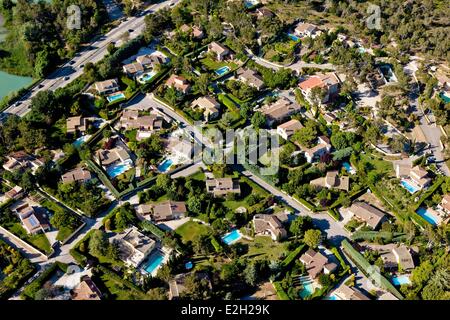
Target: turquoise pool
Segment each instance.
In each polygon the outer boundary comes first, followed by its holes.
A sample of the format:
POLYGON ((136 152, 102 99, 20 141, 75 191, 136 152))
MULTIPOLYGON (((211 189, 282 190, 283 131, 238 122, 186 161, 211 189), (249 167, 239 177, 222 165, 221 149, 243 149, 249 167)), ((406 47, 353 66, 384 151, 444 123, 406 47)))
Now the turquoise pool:
POLYGON ((409 278, 410 277, 406 275, 403 275, 399 276, 395 276, 391 278, 392 283, 397 286, 403 285, 406 284, 411 284, 411 282, 409 278))
POLYGON ((289 33, 287 34, 290 39, 297 42, 297 41, 301 41, 299 40, 301 39, 293 34, 289 33))
POLYGON ((83 136, 81 137, 76 139, 73 143, 73 145, 77 148, 78 148, 83 144, 89 139, 89 136, 83 136))
POLYGON ((349 163, 350 162, 343 162, 342 165, 346 170, 348 172, 351 174, 357 173, 356 172, 351 166, 349 163))
POLYGON ((117 165, 109 166, 106 171, 107 171, 107 174, 112 178, 114 178, 122 174, 131 168, 131 164, 128 162, 124 162, 126 163, 121 163, 117 165))
POLYGON ((302 299, 303 299, 313 294, 315 290, 313 283, 313 282, 309 277, 305 276, 301 277, 300 276, 300 281, 303 286, 303 288, 300 292, 299 294, 302 299))
POLYGON ((158 167, 158 170, 161 172, 165 172, 170 168, 173 163, 172 159, 168 159, 164 160, 158 167))
POLYGON ((224 75, 225 74, 229 71, 230 71, 230 68, 228 66, 224 66, 220 68, 216 70, 215 69, 215 73, 220 76, 224 75))
POLYGON ((158 251, 154 252, 156 253, 151 254, 147 261, 145 262, 143 267, 145 271, 151 274, 158 268, 162 265, 164 259, 164 255, 158 251))
POLYGON ((323 300, 342 300, 340 299, 336 296, 335 295, 331 295, 329 296, 324 298, 323 300))
POLYGON ((423 207, 421 207, 416 211, 419 216, 420 216, 428 222, 433 225, 436 226, 439 224, 439 219, 433 214, 423 207))
POLYGON ((420 190, 420 189, 408 183, 409 182, 405 180, 401 180, 401 185, 406 189, 412 194, 413 194, 419 190, 420 190))
POLYGON ((146 73, 140 77, 141 80, 145 82, 147 82, 151 80, 157 73, 153 71, 146 73))
POLYGON ((450 103, 450 97, 444 94, 444 92, 442 92, 439 94, 440 98, 444 101, 444 103, 448 104, 446 103, 450 103))
POLYGON ((237 230, 233 230, 233 231, 227 234, 222 237, 222 241, 226 244, 229 245, 237 241, 242 237, 241 233, 237 230))
POLYGON ((247 9, 252 7, 258 4, 260 2, 256 0, 245 0, 244 3, 244 5, 247 9))
POLYGON ((185 266, 186 270, 189 270, 193 268, 193 264, 190 260, 189 262, 185 263, 185 266))
POLYGON ((108 102, 111 102, 109 103, 122 99, 126 98, 125 97, 124 93, 120 92, 115 94, 114 94, 107 97, 108 102))

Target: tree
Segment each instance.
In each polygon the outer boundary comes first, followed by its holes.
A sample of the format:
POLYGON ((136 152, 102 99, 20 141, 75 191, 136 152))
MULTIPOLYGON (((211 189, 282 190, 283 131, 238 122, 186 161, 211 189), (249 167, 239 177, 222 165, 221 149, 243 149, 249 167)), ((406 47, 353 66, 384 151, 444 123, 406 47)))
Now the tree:
POLYGON ((317 246, 321 244, 322 238, 321 231, 316 229, 310 229, 306 231, 304 235, 304 239, 303 239, 305 243, 306 244, 311 248, 317 248, 317 246))
POLYGON ((198 196, 194 195, 189 197, 186 203, 187 207, 189 211, 195 214, 200 214, 201 212, 202 205, 201 201, 198 196))
POLYGON ((293 221, 292 222, 289 228, 289 230, 297 239, 303 235, 305 229, 310 227, 312 224, 312 218, 308 216, 297 216, 295 220, 293 221))
POLYGON ((235 263, 233 262, 231 263, 230 263, 222 265, 222 268, 220 274, 220 279, 226 283, 229 283, 233 281, 236 281, 236 278, 239 272, 239 270, 235 263))
POLYGON ((257 129, 259 129, 265 126, 266 122, 266 116, 262 113, 258 111, 256 112, 255 112, 251 120, 252 125, 257 129))
POLYGON ((196 86, 198 90, 202 95, 206 95, 208 93, 208 89, 210 82, 210 78, 208 74, 204 73, 203 73, 197 78, 196 85, 196 86))
POLYGON ((89 241, 89 252, 92 256, 97 257, 101 257, 105 256, 107 248, 108 248, 109 244, 108 240, 106 238, 105 234, 100 230, 95 230, 92 234, 89 241))
POLYGON ((247 264, 247 265, 243 272, 244 278, 246 283, 250 285, 250 286, 254 286, 256 284, 258 276, 256 267, 255 262, 254 262, 247 264))

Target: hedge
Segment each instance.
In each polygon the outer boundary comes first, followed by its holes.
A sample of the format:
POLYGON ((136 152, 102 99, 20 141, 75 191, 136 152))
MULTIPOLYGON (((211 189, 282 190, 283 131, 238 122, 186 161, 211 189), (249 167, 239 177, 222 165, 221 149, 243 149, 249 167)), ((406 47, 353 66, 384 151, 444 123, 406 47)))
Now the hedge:
POLYGON ((303 249, 305 245, 303 244, 302 244, 293 251, 283 260, 281 264, 283 268, 287 268, 297 257, 301 252, 303 249))
POLYGON ((223 248, 217 240, 216 238, 212 237, 211 238, 211 243, 213 246, 216 252, 218 253, 222 252, 223 248))
POLYGON ((116 189, 107 176, 102 169, 98 166, 91 160, 87 159, 89 160, 85 160, 86 163, 89 168, 96 173, 103 184, 105 184, 115 197, 118 199, 120 198, 120 194, 118 190, 116 189))
POLYGON ((377 238, 381 238, 387 240, 397 238, 404 236, 405 236, 405 233, 394 232, 394 233, 386 231, 363 231, 357 230, 359 231, 356 231, 352 234, 351 239, 357 241, 357 240, 361 240, 372 241, 377 238))
MULTIPOLYGON (((365 187, 361 189, 356 191, 349 195, 350 199, 351 200, 352 200, 367 192, 367 187, 365 187)), ((340 205, 346 198, 341 198, 333 203, 333 204, 329 206, 329 209, 333 209, 340 205)))
POLYGON ((373 281, 386 290, 387 290, 399 299, 403 299, 401 293, 378 271, 365 259, 363 255, 358 252, 345 238, 342 242, 342 246, 345 252, 348 254, 350 258, 365 275, 373 280, 373 281))
POLYGON ((336 247, 332 247, 330 250, 336 257, 339 261, 341 265, 343 270, 340 272, 339 276, 342 276, 350 270, 351 266, 347 264, 342 256, 336 247))
POLYGON ((437 181, 433 184, 433 186, 429 188, 426 192, 419 200, 415 205, 413 209, 414 212, 420 207, 422 203, 434 193, 441 185, 445 180, 445 178, 443 177, 439 177, 437 181))
POLYGON ((226 94, 222 94, 222 93, 218 95, 218 100, 227 107, 231 111, 236 111, 237 106, 238 107, 233 100, 231 100, 226 94))
POLYGON ((273 285, 277 293, 278 298, 281 300, 291 300, 287 294, 281 286, 280 282, 273 282, 273 285))
POLYGON ((328 209, 327 211, 328 213, 334 220, 339 221, 341 220, 341 217, 339 213, 336 209, 328 209))
POLYGON ((317 210, 315 206, 306 200, 302 198, 299 198, 295 196, 293 197, 308 209, 313 212, 316 212, 317 210))
POLYGON ((56 270, 58 268, 62 271, 67 268, 66 267, 63 263, 57 262, 52 264, 49 268, 42 272, 42 274, 34 280, 27 286, 26 286, 21 295, 22 298, 27 299, 35 299, 35 294, 42 288, 46 281, 50 279, 52 275, 56 270))
POLYGON ((165 235, 164 231, 151 222, 146 220, 145 220, 141 222, 141 228, 146 231, 149 232, 150 232, 157 237, 157 238, 162 239, 165 235))

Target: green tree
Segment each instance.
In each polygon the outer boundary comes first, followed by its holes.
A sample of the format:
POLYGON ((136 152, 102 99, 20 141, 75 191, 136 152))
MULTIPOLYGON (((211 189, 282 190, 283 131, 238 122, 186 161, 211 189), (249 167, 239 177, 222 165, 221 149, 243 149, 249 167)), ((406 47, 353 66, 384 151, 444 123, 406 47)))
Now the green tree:
POLYGON ((304 239, 303 239, 305 243, 306 244, 311 248, 317 248, 320 244, 322 240, 321 230, 311 229, 310 229, 306 231, 304 235, 304 239))
POLYGON ((256 128, 254 129, 259 129, 264 127, 266 123, 266 116, 262 113, 258 111, 256 112, 255 112, 251 120, 252 125, 256 128))

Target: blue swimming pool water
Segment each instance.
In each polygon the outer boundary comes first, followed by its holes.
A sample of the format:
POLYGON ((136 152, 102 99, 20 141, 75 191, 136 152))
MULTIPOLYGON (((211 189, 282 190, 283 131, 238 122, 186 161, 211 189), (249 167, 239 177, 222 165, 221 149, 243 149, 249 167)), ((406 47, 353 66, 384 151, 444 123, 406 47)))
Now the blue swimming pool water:
POLYGON ((231 69, 227 66, 224 66, 220 68, 216 70, 215 69, 215 73, 220 76, 221 76, 228 72, 231 69))
POLYGON ((73 143, 73 145, 77 148, 79 148, 82 144, 88 140, 89 136, 83 136, 81 137, 76 139, 73 143))
POLYGON ((405 180, 401 180, 401 185, 406 189, 412 194, 413 194, 419 190, 419 189, 411 185, 405 180))
POLYGON ((189 262, 185 263, 185 266, 186 270, 189 270, 193 268, 193 264, 190 260, 189 262))
POLYGON ((315 289, 312 282, 309 278, 304 279, 300 278, 302 279, 300 280, 303 286, 303 288, 300 292, 299 294, 302 299, 311 295, 314 293, 315 289))
POLYGON ((108 167, 107 170, 106 169, 108 175, 112 178, 114 178, 120 175, 130 169, 130 164, 128 163, 122 163, 117 165, 108 167))
POLYGON ((339 298, 334 295, 330 295, 330 296, 324 298, 324 300, 341 300, 339 298))
POLYGON ((227 234, 222 237, 222 241, 226 244, 229 245, 237 241, 242 237, 241 233, 237 230, 233 230, 233 231, 227 234))
POLYGON ((437 226, 439 223, 438 219, 430 212, 425 209, 427 208, 421 207, 416 211, 419 216, 420 216, 432 225, 437 226))
POLYGON ((346 171, 350 173, 354 173, 355 171, 351 166, 349 163, 350 162, 343 162, 342 165, 346 170, 346 171))
POLYGON ((158 170, 161 172, 166 172, 170 167, 173 163, 174 162, 170 159, 168 159, 164 160, 158 167, 158 170))
POLYGON ((124 93, 120 92, 121 93, 118 93, 111 95, 107 97, 108 102, 111 102, 109 103, 122 99, 126 98, 125 97, 124 93))
POLYGON ((254 1, 250 0, 246 0, 244 1, 244 5, 246 8, 250 8, 256 5, 257 3, 258 5, 258 1, 252 0, 254 1))
POLYGON ((411 284, 411 282, 408 276, 406 275, 402 275, 400 276, 395 276, 391 278, 391 280, 394 285, 399 286, 405 284, 411 284))
POLYGON ((439 95, 442 100, 446 103, 450 103, 450 97, 446 95, 445 95, 442 91, 439 95))
POLYGON ((146 262, 145 261, 144 269, 146 272, 151 273, 155 271, 162 263, 164 259, 164 255, 157 251, 158 252, 152 253, 146 262))
POLYGON ((143 81, 147 82, 153 78, 156 74, 156 72, 152 71, 150 72, 149 72, 143 75, 141 78, 143 81))
POLYGON ((288 34, 287 33, 288 37, 294 41, 296 41, 296 42, 300 40, 301 39, 293 34, 289 33, 288 34))

